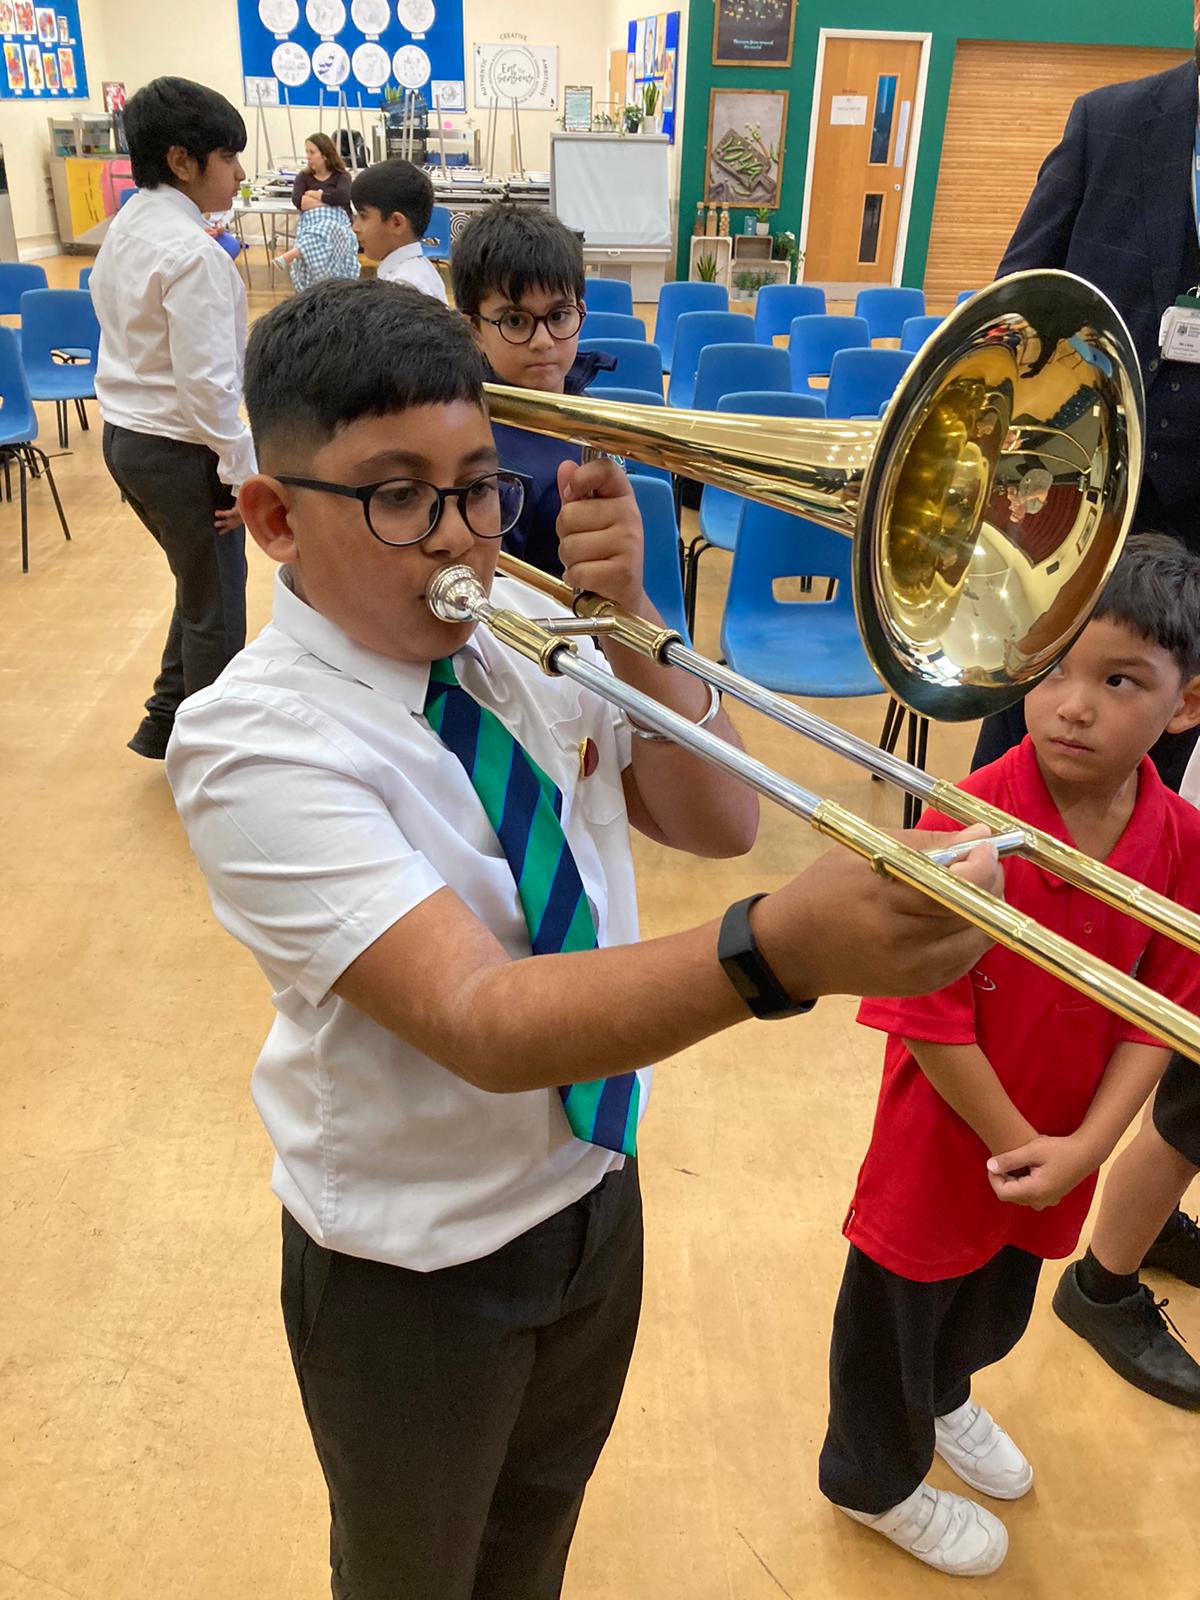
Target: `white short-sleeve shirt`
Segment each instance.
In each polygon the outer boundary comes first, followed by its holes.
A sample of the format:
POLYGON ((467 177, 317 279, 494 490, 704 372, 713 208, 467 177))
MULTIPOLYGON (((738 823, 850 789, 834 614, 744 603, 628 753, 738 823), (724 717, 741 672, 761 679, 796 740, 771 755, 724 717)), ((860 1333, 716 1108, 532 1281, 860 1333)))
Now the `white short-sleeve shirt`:
POLYGON ((420 243, 415 243, 400 247, 390 253, 377 265, 377 277, 385 281, 405 283, 446 304, 448 299, 444 283, 436 267, 424 254, 420 243))
MULTIPOLYGON (((398 663, 362 647, 294 594, 285 569, 276 580, 272 623, 210 685, 181 706, 166 761, 169 782, 220 922, 253 953, 271 983, 276 1016, 253 1073, 252 1094, 275 1148, 273 1190, 311 1237, 334 1250, 428 1271, 487 1255, 588 1192, 624 1158, 571 1136, 557 1089, 502 1095, 476 1089, 330 992, 352 960, 426 897, 448 884, 516 959, 530 954, 529 937, 510 868, 464 768, 423 719, 429 666, 398 663)), ((628 725, 612 707, 563 678, 549 678, 480 629, 453 661, 461 685, 496 714, 563 792, 563 826, 594 910, 601 946, 638 939, 634 880, 621 775, 630 758, 628 725), (590 738, 600 758, 592 776, 581 775, 581 746, 590 738)), ((514 580, 496 578, 492 600, 533 617, 555 611, 552 603, 514 580)), ((642 1111, 651 1087, 643 1072, 642 1111)))

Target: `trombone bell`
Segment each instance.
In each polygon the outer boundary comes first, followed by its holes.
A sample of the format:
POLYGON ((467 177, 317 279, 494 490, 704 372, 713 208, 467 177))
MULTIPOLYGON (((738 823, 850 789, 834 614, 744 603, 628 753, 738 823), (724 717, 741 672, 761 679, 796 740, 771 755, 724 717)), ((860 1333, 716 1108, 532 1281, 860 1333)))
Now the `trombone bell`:
MULTIPOLYGON (((969 720, 994 712, 1023 696, 1065 653, 1092 611, 1125 540, 1140 485, 1144 432, 1144 395, 1136 351, 1120 315, 1099 291, 1070 273, 1017 273, 957 308, 917 355, 880 421, 803 420, 682 411, 488 386, 492 419, 628 457, 777 506, 852 537, 854 599, 860 633, 873 666, 888 689, 913 710, 940 720, 969 720)), ((803 572, 803 533, 798 531, 797 573, 803 572)))

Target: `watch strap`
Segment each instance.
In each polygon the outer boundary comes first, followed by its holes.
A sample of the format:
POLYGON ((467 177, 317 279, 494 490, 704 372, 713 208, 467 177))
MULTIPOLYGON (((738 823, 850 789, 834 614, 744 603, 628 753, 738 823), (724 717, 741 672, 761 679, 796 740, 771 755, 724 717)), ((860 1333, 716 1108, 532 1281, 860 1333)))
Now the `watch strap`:
POLYGON ((766 895, 760 893, 730 905, 723 918, 718 939, 718 959, 728 980, 754 1016, 761 1020, 773 1020, 805 1014, 815 1007, 816 1000, 794 1001, 759 950, 750 921, 752 908, 766 895))

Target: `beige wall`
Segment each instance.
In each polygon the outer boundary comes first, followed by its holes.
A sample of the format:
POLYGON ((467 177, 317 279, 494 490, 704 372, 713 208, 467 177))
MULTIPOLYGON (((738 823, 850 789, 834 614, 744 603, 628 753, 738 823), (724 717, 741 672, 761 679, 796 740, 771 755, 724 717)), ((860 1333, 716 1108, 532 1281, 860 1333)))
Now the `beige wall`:
MULTIPOLYGON (((90 88, 96 92, 86 109, 101 109, 100 86, 103 79, 122 80, 130 93, 157 75, 176 73, 210 84, 243 108, 236 0, 216 0, 205 6, 188 0, 80 0, 90 88)), ((627 20, 651 11, 645 0, 463 0, 469 85, 472 46, 517 33, 534 43, 558 43, 560 83, 593 83, 602 99, 607 82, 609 49, 624 43, 627 20)), ((35 253, 56 239, 46 176, 48 106, 0 106, 0 137, 5 145, 17 237, 24 253, 35 253)), ((526 112, 521 121, 525 165, 532 169, 548 168, 550 135, 559 113, 526 112)), ((287 112, 268 108, 270 138, 275 157, 289 153, 287 112)), ((496 166, 508 167, 510 123, 502 117, 496 166)), ((316 114, 306 110, 292 112, 297 142, 310 130, 316 114)), ((486 111, 478 111, 468 99, 467 119, 486 137, 486 111)), ((672 194, 677 192, 680 139, 672 152, 672 194)), ((255 157, 255 129, 251 113, 245 110, 250 136, 248 167, 255 157)), ((680 88, 686 53, 681 39, 680 88)), ((687 3, 678 0, 686 29, 687 3)))
POLYGON ((682 149, 682 108, 684 101, 689 5, 686 0, 662 0, 661 6, 645 0, 608 0, 608 38, 604 53, 604 75, 598 82, 607 83, 608 51, 613 48, 624 48, 628 38, 627 22, 665 10, 677 9, 681 12, 676 97, 677 108, 675 138, 670 164, 672 204, 677 204, 679 172, 682 149))

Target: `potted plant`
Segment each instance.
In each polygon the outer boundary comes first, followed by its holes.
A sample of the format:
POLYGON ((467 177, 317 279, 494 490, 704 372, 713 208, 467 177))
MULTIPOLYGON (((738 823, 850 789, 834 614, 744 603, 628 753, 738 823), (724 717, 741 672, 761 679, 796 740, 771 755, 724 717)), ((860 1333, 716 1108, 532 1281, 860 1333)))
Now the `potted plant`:
POLYGON ((789 282, 797 279, 798 263, 804 257, 798 249, 795 235, 791 230, 774 233, 773 237, 772 258, 776 260, 787 261, 789 265, 789 282))
POLYGON ((382 92, 382 98, 387 124, 393 127, 400 127, 403 117, 403 109, 401 104, 402 92, 398 87, 390 85, 385 87, 382 92))
POLYGON ((741 297, 754 302, 760 289, 773 280, 770 274, 742 269, 734 275, 733 282, 735 289, 741 292, 741 297))
POLYGON ((702 255, 697 257, 695 264, 696 275, 699 280, 705 282, 717 282, 717 263, 715 255, 702 255))
POLYGON ((622 121, 625 132, 632 134, 637 134, 640 128, 643 114, 641 107, 635 104, 626 104, 622 109, 622 121))
POLYGON ((763 237, 769 236, 770 231, 770 210, 766 207, 760 207, 755 210, 756 226, 756 235, 763 237))
POLYGON ((655 83, 649 82, 644 85, 642 93, 642 109, 643 113, 642 128, 643 133, 658 133, 658 108, 661 97, 660 89, 655 83))

